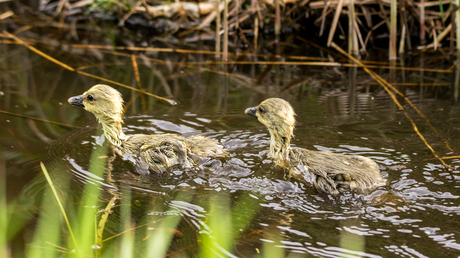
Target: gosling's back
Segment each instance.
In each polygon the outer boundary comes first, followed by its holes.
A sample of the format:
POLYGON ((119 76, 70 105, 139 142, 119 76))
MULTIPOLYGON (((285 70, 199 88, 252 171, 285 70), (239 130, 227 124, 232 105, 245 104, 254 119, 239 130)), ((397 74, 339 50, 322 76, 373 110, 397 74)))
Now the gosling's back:
POLYGON ((316 151, 298 148, 290 148, 288 164, 294 172, 301 171, 305 180, 313 184, 317 189, 334 195, 344 192, 358 189, 364 192, 377 186, 383 183, 383 179, 380 173, 379 167, 372 159, 357 155, 345 155, 322 151, 316 151))

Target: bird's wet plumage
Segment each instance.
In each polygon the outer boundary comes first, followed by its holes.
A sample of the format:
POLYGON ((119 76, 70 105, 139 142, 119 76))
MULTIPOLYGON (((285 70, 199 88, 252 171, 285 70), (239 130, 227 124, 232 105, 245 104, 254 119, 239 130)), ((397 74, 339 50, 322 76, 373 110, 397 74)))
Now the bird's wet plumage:
POLYGON ((216 141, 206 137, 201 136, 183 137, 179 135, 171 134, 137 134, 129 136, 125 135, 122 129, 123 119, 123 100, 121 95, 118 91, 111 87, 106 85, 95 85, 82 95, 69 98, 68 102, 73 105, 82 107, 86 110, 94 114, 97 119, 102 126, 105 136, 117 149, 119 154, 134 162, 136 166, 137 171, 141 173, 147 173, 151 170, 156 171, 161 171, 171 166, 178 165, 185 167, 191 166, 198 159, 208 157, 221 157, 227 154, 223 147, 216 141))
POLYGON ((380 173, 378 165, 375 162, 368 158, 356 155, 344 155, 323 151, 316 151, 299 148, 292 148, 290 145, 290 140, 293 135, 295 120, 295 113, 292 107, 287 101, 277 98, 271 98, 264 101, 256 107, 246 109, 245 113, 256 118, 267 127, 270 133, 270 144, 269 155, 275 159, 277 165, 287 168, 293 173, 298 174, 302 174, 305 179, 316 187, 318 190, 335 195, 344 192, 352 190, 359 190, 364 191, 369 190, 383 183, 383 179, 380 173))

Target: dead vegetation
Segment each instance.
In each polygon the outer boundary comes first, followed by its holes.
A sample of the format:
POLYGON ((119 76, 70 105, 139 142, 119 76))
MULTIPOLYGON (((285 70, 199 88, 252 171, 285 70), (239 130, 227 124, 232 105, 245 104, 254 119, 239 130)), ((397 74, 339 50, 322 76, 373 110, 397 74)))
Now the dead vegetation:
POLYGON ((292 33, 330 46, 332 42, 342 46, 347 45, 349 54, 364 54, 375 45, 389 47, 390 59, 394 59, 399 54, 410 53, 417 49, 438 49, 449 46, 449 53, 453 53, 456 46, 456 21, 455 14, 457 7, 450 1, 424 1, 426 2, 379 0, 253 0, 249 1, 231 0, 223 0, 200 2, 188 2, 180 1, 170 2, 151 0, 54 0, 32 1, 22 0, 22 4, 12 1, 0 1, 0 20, 9 31, 15 34, 28 30, 33 31, 45 28, 53 28, 60 32, 67 32, 66 39, 76 41, 87 38, 93 32, 121 41, 128 36, 137 40, 132 44, 141 44, 149 46, 159 42, 165 43, 191 41, 199 39, 215 40, 217 56, 223 50, 223 60, 227 59, 228 47, 248 48, 257 53, 261 47, 261 37, 275 39, 277 35, 287 37, 292 33), (107 23, 112 26, 112 30, 106 28, 107 23))

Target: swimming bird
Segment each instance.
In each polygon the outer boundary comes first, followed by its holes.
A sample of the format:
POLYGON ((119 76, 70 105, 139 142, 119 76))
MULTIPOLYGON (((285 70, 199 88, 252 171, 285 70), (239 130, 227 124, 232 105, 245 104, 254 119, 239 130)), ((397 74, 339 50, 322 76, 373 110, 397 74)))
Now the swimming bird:
POLYGON ((227 151, 215 140, 200 135, 188 137, 184 137, 174 134, 136 134, 129 136, 125 135, 122 128, 123 120, 123 100, 121 94, 115 89, 107 85, 97 84, 81 95, 72 97, 68 99, 68 103, 72 105, 82 107, 87 111, 93 113, 101 125, 106 139, 115 147, 120 155, 134 163, 137 171, 142 174, 147 174, 150 170, 157 171, 162 171, 177 164, 187 167, 202 158, 211 157, 221 157, 227 155, 227 151))
POLYGON ((372 160, 363 156, 338 154, 325 151, 317 151, 300 148, 291 147, 290 142, 295 125, 295 113, 291 105, 285 100, 278 98, 268 98, 256 107, 246 108, 245 113, 256 118, 269 129, 270 137, 269 155, 274 159, 276 164, 287 169, 295 174, 302 174, 304 178, 320 191, 334 195, 352 190, 358 190, 362 191, 369 190, 383 183, 383 179, 380 173, 379 166, 372 160))

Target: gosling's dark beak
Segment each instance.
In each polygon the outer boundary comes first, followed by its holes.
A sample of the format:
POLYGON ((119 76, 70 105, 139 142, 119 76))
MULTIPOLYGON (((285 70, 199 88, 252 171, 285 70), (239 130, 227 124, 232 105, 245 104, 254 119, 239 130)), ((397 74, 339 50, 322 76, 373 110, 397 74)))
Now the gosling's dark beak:
POLYGON ((256 111, 257 113, 257 107, 250 107, 252 108, 247 108, 245 111, 246 114, 254 117, 257 118, 256 111))
POLYGON ((68 99, 68 103, 75 106, 84 107, 83 101, 84 97, 84 95, 78 95, 80 96, 75 96, 68 99))

